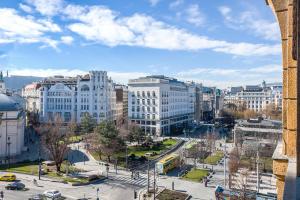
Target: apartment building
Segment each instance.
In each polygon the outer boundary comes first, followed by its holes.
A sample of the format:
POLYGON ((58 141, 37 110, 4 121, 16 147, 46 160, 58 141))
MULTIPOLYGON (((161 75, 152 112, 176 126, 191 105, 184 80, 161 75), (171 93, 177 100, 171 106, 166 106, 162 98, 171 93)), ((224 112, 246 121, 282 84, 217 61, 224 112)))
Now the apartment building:
POLYGON ((115 114, 115 116, 116 124, 120 124, 118 125, 124 124, 128 122, 128 87, 124 85, 120 85, 116 84, 115 86, 114 84, 114 89, 116 97, 115 114))
POLYGON ((90 71, 89 73, 83 76, 72 77, 56 76, 47 78, 41 81, 40 94, 40 116, 43 121, 53 120, 55 116, 59 116, 66 122, 74 121, 80 123, 82 118, 87 113, 95 119, 98 123, 104 120, 114 120, 115 104, 115 94, 113 86, 113 81, 107 76, 107 72, 103 71, 90 71))
POLYGON ((164 136, 179 133, 194 120, 195 104, 195 86, 192 84, 186 84, 175 79, 163 76, 148 76, 135 79, 129 80, 128 89, 128 117, 130 121, 137 124, 147 133, 151 135, 162 135, 164 136))
POLYGON ((229 92, 225 97, 224 101, 225 101, 224 105, 231 103, 235 104, 235 105, 239 106, 243 105, 244 106, 248 109, 253 110, 257 112, 259 112, 265 109, 269 105, 273 103, 277 108, 281 109, 282 107, 282 83, 275 83, 267 84, 264 82, 260 85, 248 85, 240 91, 233 93, 229 92))
POLYGON ((25 99, 26 103, 26 110, 29 110, 27 111, 38 113, 40 109, 40 90, 41 84, 39 83, 31 83, 33 84, 26 85, 22 90, 22 94, 21 96, 25 99))

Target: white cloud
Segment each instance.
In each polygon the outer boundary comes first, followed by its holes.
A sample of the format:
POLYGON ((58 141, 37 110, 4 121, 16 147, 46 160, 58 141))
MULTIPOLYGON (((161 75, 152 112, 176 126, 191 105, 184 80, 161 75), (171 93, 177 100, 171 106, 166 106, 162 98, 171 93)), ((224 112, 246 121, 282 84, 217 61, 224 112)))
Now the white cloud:
POLYGON ((261 56, 274 55, 279 55, 281 52, 281 46, 280 44, 270 45, 259 44, 241 43, 232 43, 228 45, 226 45, 223 47, 218 47, 213 50, 217 52, 230 53, 235 55, 246 56, 253 56, 257 55, 261 56))
POLYGON ((54 46, 54 40, 51 39, 45 36, 46 33, 53 32, 60 32, 61 30, 59 26, 55 24, 50 20, 42 19, 37 20, 30 16, 20 16, 15 9, 3 8, 0 11, 0 19, 6 19, 4 20, 0 20, 0 43, 10 43, 14 42, 25 43, 36 43, 41 42, 46 44, 50 46, 54 46))
POLYGON ((156 6, 159 2, 161 0, 149 0, 149 1, 151 5, 152 6, 156 6))
POLYGON ((74 39, 73 37, 69 36, 62 36, 61 38, 61 42, 65 44, 69 44, 68 45, 73 43, 74 39))
POLYGON ((6 54, 0 54, 0 59, 3 59, 8 57, 8 55, 6 54))
POLYGON ((274 41, 279 41, 280 39, 280 32, 279 27, 277 22, 273 21, 273 22, 263 19, 259 18, 259 14, 255 11, 251 10, 252 11, 247 11, 241 12, 238 16, 234 16, 233 17, 231 8, 230 8, 226 6, 223 6, 219 7, 219 12, 223 15, 225 22, 226 25, 231 28, 237 30, 249 30, 257 36, 261 37, 264 39, 274 41))
POLYGON ((69 70, 71 69, 66 69, 58 68, 60 69, 50 68, 41 69, 29 68, 22 68, 16 69, 18 68, 12 68, 14 69, 10 69, 9 71, 11 75, 26 76, 27 76, 46 77, 58 75, 71 76, 83 75, 87 73, 86 71, 75 69, 69 70))
MULTIPOLYGON (((194 81, 202 83, 207 86, 217 86, 221 88, 225 88, 229 86, 236 86, 250 84, 257 84, 264 80, 268 82, 278 82, 282 81, 281 74, 282 70, 280 65, 275 64, 273 65, 269 65, 251 68, 247 69, 246 67, 232 68, 210 68, 204 67, 187 70, 169 75, 167 75, 181 80, 188 81, 194 81)), ((42 68, 38 69, 32 68, 13 68, 9 70, 11 75, 29 76, 46 77, 58 75, 71 76, 83 75, 89 72, 88 71, 77 69, 55 68, 42 68)), ((134 79, 140 77, 151 75, 152 74, 141 72, 136 72, 108 71, 108 76, 112 78, 115 83, 127 84, 129 79, 134 79)), ((94 68, 91 70, 100 70, 100 68, 94 68)))
POLYGON ((24 12, 31 13, 32 13, 32 8, 29 6, 25 4, 20 3, 19 5, 20 9, 24 11, 24 12))
POLYGON ((34 6, 37 11, 43 15, 48 16, 53 16, 60 12, 63 6, 63 0, 27 0, 27 4, 28 3, 34 6))
POLYGON ((112 79, 115 83, 128 84, 128 80, 130 79, 134 79, 145 76, 149 75, 148 73, 138 72, 119 72, 109 71, 108 74, 108 76, 112 78, 112 79))
POLYGON ((227 17, 229 17, 230 12, 231 14, 231 8, 226 6, 221 6, 220 8, 219 6, 219 10, 224 17, 226 17, 227 19, 231 19, 231 18, 227 18, 227 17))
POLYGON ((205 22, 205 17, 201 11, 200 12, 199 5, 195 4, 194 4, 192 5, 191 5, 187 8, 185 12, 186 12, 187 18, 186 17, 187 22, 188 22, 196 26, 202 26, 205 22))
MULTIPOLYGON (((149 16, 141 14, 134 14, 133 16, 125 17, 120 17, 119 14, 103 6, 97 6, 87 7, 70 5, 64 10, 67 17, 73 20, 77 20, 77 22, 70 24, 68 28, 88 40, 110 46, 126 45, 129 46, 136 46, 160 49, 175 50, 192 50, 211 49, 214 51, 243 56, 262 55, 274 55, 280 54, 281 47, 278 45, 269 45, 245 43, 230 43, 225 41, 210 39, 206 37, 190 33, 184 29, 180 29, 157 20, 149 16)), ((200 21, 194 21, 194 23, 198 23, 200 26, 200 21)))
POLYGON ((281 82, 282 80, 281 73, 282 75, 282 66, 275 64, 271 65, 267 65, 258 67, 248 68, 244 67, 234 68, 212 68, 203 67, 195 68, 188 70, 182 71, 173 75, 179 78, 179 79, 200 82, 204 83, 206 85, 213 86, 217 86, 221 88, 225 88, 228 86, 236 86, 250 84, 257 84, 261 81, 265 80, 268 82, 281 82))
MULTIPOLYGON (((26 76, 47 77, 51 76, 60 75, 74 77, 78 75, 83 75, 88 73, 88 71, 76 69, 66 69, 60 68, 58 69, 54 68, 38 69, 26 68, 22 68, 16 69, 18 68, 14 68, 9 70, 9 71, 11 75, 26 76)), ((149 75, 149 74, 141 72, 128 72, 112 71, 108 71, 108 76, 112 78, 112 79, 115 83, 128 84, 128 80, 130 79, 134 79, 140 77, 149 75)))
POLYGON ((173 9, 183 4, 184 2, 184 0, 175 0, 169 4, 169 8, 172 9, 173 9))
POLYGON ((283 68, 282 70, 282 66, 278 65, 267 65, 265 66, 254 68, 249 69, 250 72, 263 73, 271 73, 282 72, 283 68))

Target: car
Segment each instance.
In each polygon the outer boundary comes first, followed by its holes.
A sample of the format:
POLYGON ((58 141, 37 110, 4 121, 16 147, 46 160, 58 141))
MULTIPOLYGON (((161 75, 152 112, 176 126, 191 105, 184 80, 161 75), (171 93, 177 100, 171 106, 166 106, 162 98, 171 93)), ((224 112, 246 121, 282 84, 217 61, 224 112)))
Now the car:
POLYGON ((47 198, 42 194, 37 194, 32 196, 27 200, 46 200, 47 198))
POLYGON ((44 192, 43 195, 50 198, 54 199, 59 198, 61 197, 61 193, 57 190, 48 190, 44 192))
POLYGON ((7 173, 7 174, 0 175, 0 181, 15 181, 16 179, 16 175, 15 175, 11 173, 7 173))
POLYGON ((14 182, 12 183, 11 183, 6 186, 5 185, 5 189, 10 190, 23 190, 25 188, 25 184, 24 184, 20 182, 14 182))

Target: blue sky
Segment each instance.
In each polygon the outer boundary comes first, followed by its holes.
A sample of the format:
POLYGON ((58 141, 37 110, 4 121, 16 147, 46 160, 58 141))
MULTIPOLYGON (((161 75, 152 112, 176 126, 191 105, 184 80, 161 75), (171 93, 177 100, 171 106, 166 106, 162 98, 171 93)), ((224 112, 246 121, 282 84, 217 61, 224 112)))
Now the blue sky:
POLYGON ((128 79, 151 74, 162 74, 175 77, 181 80, 193 80, 211 86, 221 87, 260 83, 263 79, 268 82, 281 81, 281 55, 280 32, 274 16, 264 0, 213 0, 207 1, 189 0, 47 0, 0 0, 0 69, 9 70, 10 74, 21 75, 49 76, 58 74, 69 75, 82 74, 90 70, 107 70, 116 82, 126 83, 128 79))

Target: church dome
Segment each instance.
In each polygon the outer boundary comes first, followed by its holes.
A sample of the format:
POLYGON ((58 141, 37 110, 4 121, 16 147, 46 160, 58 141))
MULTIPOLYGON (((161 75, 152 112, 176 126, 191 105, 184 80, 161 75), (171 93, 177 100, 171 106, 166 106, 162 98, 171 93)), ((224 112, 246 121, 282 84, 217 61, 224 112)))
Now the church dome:
POLYGON ((16 111, 21 109, 19 108, 21 108, 19 104, 10 97, 4 94, 0 94, 0 112, 3 111, 16 111))

